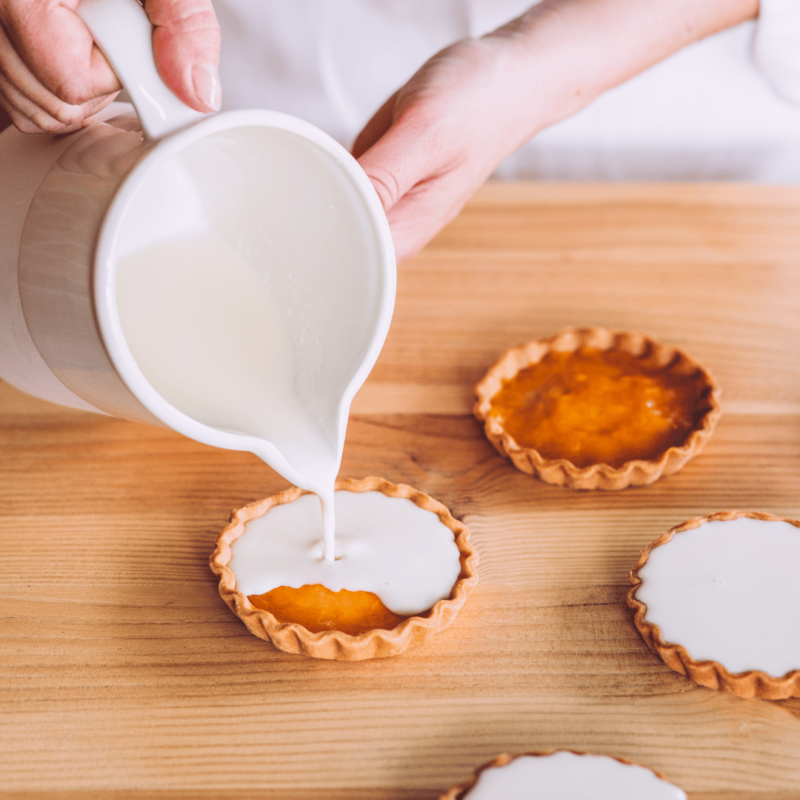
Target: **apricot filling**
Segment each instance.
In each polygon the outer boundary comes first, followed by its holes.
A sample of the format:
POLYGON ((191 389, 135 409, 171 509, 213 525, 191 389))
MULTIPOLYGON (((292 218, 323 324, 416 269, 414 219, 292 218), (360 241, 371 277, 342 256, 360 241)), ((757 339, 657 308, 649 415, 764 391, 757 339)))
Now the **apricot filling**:
POLYGON ((373 629, 392 630, 408 617, 395 614, 386 607, 373 592, 341 590, 335 593, 320 584, 304 585, 298 589, 282 586, 260 595, 252 595, 247 598, 255 607, 269 612, 280 622, 291 622, 298 623, 311 632, 338 630, 351 635, 357 635, 373 629))
POLYGON ((704 399, 709 390, 701 373, 682 374, 668 365, 656 366, 646 365, 633 354, 620 350, 601 350, 589 347, 570 352, 550 351, 539 362, 520 371, 512 378, 504 381, 500 390, 492 399, 490 415, 495 416, 520 446, 535 449, 546 459, 566 459, 580 468, 601 463, 617 468, 632 460, 654 458, 671 447, 682 445, 708 409, 704 399))

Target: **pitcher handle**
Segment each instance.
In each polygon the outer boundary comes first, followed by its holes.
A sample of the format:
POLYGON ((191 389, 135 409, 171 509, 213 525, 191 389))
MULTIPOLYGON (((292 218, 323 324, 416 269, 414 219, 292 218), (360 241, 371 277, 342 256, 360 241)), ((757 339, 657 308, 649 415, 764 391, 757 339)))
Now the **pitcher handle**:
POLYGON ((181 101, 163 82, 157 71, 154 58, 152 38, 154 29, 143 7, 135 0, 81 0, 77 12, 90 31, 98 47, 103 53, 128 94, 142 124, 146 137, 151 140, 157 140, 204 117, 203 113, 194 110, 181 101))

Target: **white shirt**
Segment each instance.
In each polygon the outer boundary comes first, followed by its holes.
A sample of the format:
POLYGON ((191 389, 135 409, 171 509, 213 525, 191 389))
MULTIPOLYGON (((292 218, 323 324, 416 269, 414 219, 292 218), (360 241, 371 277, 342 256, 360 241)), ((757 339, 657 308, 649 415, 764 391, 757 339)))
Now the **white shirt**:
MULTIPOLYGON (((605 93, 577 114, 543 131, 499 166, 496 177, 589 180, 750 180, 800 183, 800 0, 762 0, 759 21, 744 23, 687 47, 624 84, 605 93)), ((464 36, 478 37, 524 12, 532 0, 218 0, 215 4, 223 32, 221 71, 225 109, 261 107, 284 111, 308 120, 348 145, 379 106, 435 52, 464 36)))

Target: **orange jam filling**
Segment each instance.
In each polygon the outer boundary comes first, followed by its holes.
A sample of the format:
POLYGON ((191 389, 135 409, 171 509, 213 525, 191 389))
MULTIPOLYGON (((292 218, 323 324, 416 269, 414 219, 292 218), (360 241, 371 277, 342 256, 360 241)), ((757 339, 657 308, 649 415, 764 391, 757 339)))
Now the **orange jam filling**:
POLYGON ((635 356, 624 351, 584 348, 574 352, 549 352, 544 358, 505 381, 493 399, 490 414, 502 422, 506 430, 520 446, 535 449, 546 459, 566 459, 581 468, 600 462, 617 468, 630 460, 655 458, 670 447, 682 445, 708 409, 704 399, 708 387, 701 373, 683 375, 667 366, 646 366, 635 356))
POLYGON ((272 613, 279 622, 295 622, 312 632, 338 630, 353 636, 374 629, 392 630, 408 617, 395 614, 388 609, 373 592, 343 590, 334 592, 319 584, 302 586, 298 589, 282 586, 260 595, 254 595, 247 597, 255 607, 272 613))

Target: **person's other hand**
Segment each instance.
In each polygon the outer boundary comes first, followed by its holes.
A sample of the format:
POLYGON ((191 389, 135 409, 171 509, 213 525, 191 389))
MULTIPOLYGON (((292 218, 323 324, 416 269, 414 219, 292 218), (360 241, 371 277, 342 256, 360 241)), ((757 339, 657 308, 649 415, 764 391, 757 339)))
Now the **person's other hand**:
MULTIPOLYGON (((79 0, 0 0, 0 103, 18 129, 24 132, 66 133, 84 126, 88 119, 111 102, 121 87, 108 63, 93 42, 91 34, 75 12, 79 0)), ((220 41, 219 27, 210 0, 147 0, 146 10, 155 27, 153 43, 157 67, 164 81, 184 102, 199 111, 219 110, 221 94, 217 70, 220 41)))
POLYGON ((543 0, 520 17, 479 40, 462 40, 435 55, 377 112, 356 139, 353 151, 378 192, 392 230, 399 262, 417 253, 461 208, 465 202, 507 156, 538 131, 574 113, 604 92, 686 45, 758 14, 759 0, 580 0, 543 0))
POLYGON ((533 92, 520 77, 515 44, 501 37, 459 41, 435 55, 376 113, 356 139, 353 152, 378 193, 391 226, 398 262, 412 256, 459 212, 465 202, 489 176, 502 159, 526 141, 535 130, 533 92))

